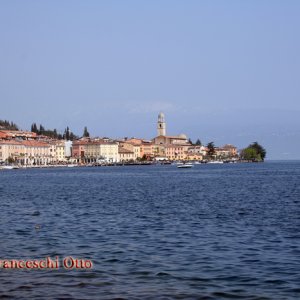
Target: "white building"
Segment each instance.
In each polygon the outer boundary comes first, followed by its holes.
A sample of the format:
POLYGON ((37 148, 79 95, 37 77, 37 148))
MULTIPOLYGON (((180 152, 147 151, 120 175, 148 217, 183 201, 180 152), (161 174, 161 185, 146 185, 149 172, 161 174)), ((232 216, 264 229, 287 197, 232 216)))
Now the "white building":
POLYGON ((106 161, 111 162, 119 162, 119 158, 118 145, 117 143, 110 142, 100 143, 100 156, 102 156, 106 161))

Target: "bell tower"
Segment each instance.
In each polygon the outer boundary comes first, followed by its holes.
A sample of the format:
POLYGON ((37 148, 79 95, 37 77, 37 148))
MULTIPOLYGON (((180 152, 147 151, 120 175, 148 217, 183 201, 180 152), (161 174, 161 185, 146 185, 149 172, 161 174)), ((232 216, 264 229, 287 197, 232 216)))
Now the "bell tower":
POLYGON ((160 136, 166 136, 166 126, 165 117, 163 113, 161 111, 158 116, 157 129, 157 135, 160 136))

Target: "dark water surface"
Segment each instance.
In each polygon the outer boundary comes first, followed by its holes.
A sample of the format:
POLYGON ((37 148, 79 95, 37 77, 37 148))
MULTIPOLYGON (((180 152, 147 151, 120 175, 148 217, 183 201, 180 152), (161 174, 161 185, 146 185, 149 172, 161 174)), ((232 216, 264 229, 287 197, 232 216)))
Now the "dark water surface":
POLYGON ((193 169, 178 169, 174 166, 156 166, 11 170, 0 171, 0 201, 1 207, 0 230, 0 258, 39 259, 49 256, 63 258, 69 256, 91 259, 95 267, 90 270, 66 270, 62 268, 55 270, 14 270, 0 269, 0 298, 37 299, 244 299, 300 299, 300 162, 268 162, 263 164, 196 165, 193 169))

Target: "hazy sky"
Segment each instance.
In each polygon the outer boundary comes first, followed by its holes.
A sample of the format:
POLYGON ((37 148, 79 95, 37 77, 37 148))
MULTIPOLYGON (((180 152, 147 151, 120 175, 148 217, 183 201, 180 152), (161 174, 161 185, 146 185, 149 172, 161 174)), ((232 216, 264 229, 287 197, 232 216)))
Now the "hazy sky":
POLYGON ((29 1, 0 0, 0 119, 12 120, 24 129, 30 129, 32 122, 41 123, 47 128, 62 130, 68 125, 75 133, 82 134, 85 125, 92 135, 116 137, 131 136, 150 138, 156 136, 156 123, 159 110, 166 114, 168 135, 184 133, 194 140, 199 137, 203 143, 214 141, 216 145, 232 143, 241 148, 256 140, 267 148, 269 159, 300 159, 300 1, 285 0, 230 1, 196 0, 102 1, 29 1))

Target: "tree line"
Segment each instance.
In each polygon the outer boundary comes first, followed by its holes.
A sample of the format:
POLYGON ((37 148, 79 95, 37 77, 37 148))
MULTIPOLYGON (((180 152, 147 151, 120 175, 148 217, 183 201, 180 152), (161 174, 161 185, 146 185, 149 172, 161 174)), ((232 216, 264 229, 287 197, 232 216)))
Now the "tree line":
POLYGON ((3 128, 1 129, 10 130, 19 130, 19 127, 13 122, 11 122, 7 120, 0 120, 0 129, 3 128))
MULTIPOLYGON (((44 126, 40 124, 39 126, 35 123, 34 122, 31 126, 31 131, 39 135, 42 135, 47 136, 51 138, 62 140, 62 139, 69 140, 73 141, 79 138, 79 136, 73 133, 68 126, 65 129, 63 133, 59 133, 58 134, 57 129, 50 130, 52 129, 45 129, 45 127, 44 126)), ((82 137, 89 137, 90 135, 86 126, 84 128, 82 137)))

